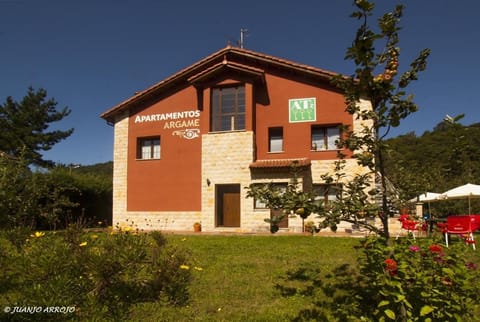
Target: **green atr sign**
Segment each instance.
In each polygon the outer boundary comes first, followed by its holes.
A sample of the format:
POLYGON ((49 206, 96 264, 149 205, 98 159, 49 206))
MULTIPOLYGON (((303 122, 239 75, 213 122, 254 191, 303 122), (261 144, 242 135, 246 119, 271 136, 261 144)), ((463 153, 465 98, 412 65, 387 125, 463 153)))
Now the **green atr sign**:
POLYGON ((316 121, 316 98, 303 98, 299 99, 289 99, 289 123, 301 122, 305 122, 316 121))

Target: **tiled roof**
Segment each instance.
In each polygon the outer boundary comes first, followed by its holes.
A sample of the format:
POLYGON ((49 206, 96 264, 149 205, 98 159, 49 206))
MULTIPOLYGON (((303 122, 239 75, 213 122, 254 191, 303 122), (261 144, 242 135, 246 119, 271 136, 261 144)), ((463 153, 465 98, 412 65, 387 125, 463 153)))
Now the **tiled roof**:
POLYGON ((250 164, 250 168, 281 168, 290 167, 295 165, 299 167, 306 167, 311 165, 311 160, 306 158, 301 158, 299 159, 274 159, 258 160, 250 164))
POLYGON ((131 105, 159 94, 166 90, 170 90, 180 85, 190 84, 189 79, 195 79, 205 71, 221 63, 225 64, 229 67, 240 68, 254 72, 258 72, 264 69, 260 66, 266 66, 280 68, 301 73, 318 79, 322 79, 328 82, 332 76, 337 75, 337 73, 327 71, 306 65, 249 50, 228 46, 210 55, 182 70, 125 100, 101 114, 101 117, 108 121, 113 121, 116 114, 128 109, 131 105))

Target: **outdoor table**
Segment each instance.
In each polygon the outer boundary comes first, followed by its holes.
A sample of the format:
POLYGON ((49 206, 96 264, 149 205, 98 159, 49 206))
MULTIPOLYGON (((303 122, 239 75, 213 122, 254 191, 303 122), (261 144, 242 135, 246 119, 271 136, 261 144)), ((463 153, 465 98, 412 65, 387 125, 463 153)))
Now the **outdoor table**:
POLYGON ((447 219, 448 218, 428 218, 430 219, 426 219, 426 221, 428 224, 428 228, 427 233, 429 234, 433 233, 435 225, 442 224, 446 223, 447 219))

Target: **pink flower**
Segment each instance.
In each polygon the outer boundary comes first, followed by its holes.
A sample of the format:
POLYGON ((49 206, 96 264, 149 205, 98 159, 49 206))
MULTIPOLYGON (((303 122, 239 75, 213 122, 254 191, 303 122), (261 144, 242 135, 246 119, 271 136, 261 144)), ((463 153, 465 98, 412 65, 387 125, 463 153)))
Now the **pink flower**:
POLYGON ((439 264, 442 264, 446 262, 444 259, 445 255, 443 252, 441 252, 434 255, 433 260, 439 264))
POLYGON ((409 250, 413 252, 418 252, 420 251, 420 247, 415 245, 413 245, 409 247, 409 250))

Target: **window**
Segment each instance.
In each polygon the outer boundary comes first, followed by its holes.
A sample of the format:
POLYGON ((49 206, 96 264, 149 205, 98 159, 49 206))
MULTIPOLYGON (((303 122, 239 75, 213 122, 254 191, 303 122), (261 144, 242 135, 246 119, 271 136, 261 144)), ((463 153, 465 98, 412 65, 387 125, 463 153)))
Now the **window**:
POLYGON ((283 152, 283 128, 279 127, 275 128, 268 128, 269 146, 269 152, 283 152))
POLYGON ((138 138, 137 143, 137 159, 160 159, 161 154, 160 137, 158 136, 156 137, 142 138, 138 138))
POLYGON ((312 126, 311 133, 311 150, 332 150, 337 149, 336 143, 340 138, 340 130, 338 126, 332 127, 312 126))
POLYGON ((322 201, 326 203, 329 201, 333 201, 338 200, 338 197, 340 193, 341 195, 342 186, 340 185, 335 185, 317 184, 313 184, 312 188, 315 195, 315 200, 319 202, 322 201))
MULTIPOLYGON (((285 193, 286 190, 288 185, 287 183, 270 183, 266 184, 264 183, 260 183, 255 185, 258 187, 262 189, 265 195, 269 195, 271 196, 275 194, 281 194, 285 193)), ((260 200, 256 198, 254 198, 254 208, 257 209, 267 209, 266 204, 260 200)))
POLYGON ((242 85, 232 87, 212 88, 211 109, 211 131, 224 131, 245 130, 245 87, 242 85))

